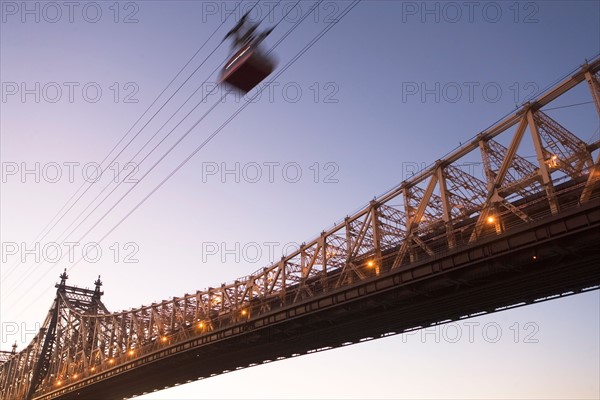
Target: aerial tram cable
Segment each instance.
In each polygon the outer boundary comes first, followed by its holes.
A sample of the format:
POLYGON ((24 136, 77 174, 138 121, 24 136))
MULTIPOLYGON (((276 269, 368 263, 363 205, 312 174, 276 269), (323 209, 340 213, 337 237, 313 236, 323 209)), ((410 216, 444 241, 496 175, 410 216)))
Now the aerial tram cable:
MULTIPOLYGON (((252 102, 250 98, 242 105, 222 124, 198 146, 170 173, 157 185, 131 210, 116 224, 106 233, 101 237, 98 243, 102 242, 107 237, 115 230, 134 212, 174 175, 215 137, 231 122, 252 102)), ((289 61, 278 72, 265 86, 259 88, 256 94, 259 94, 281 75, 303 55, 345 16, 349 12, 362 0, 354 0, 343 12, 338 19, 326 27, 289 61)), ((68 272, 70 271, 83 260, 83 257, 68 268, 68 272)), ((187 133, 191 132, 201 121, 201 118, 193 125, 187 133)), ((222 97, 222 99, 230 93, 226 92, 222 97)), ((98 226, 99 221, 94 226, 98 226)))
MULTIPOLYGON (((215 53, 222 43, 222 41, 188 77, 176 90, 163 105, 160 109, 155 112, 154 114, 138 132, 117 155, 113 159, 108 165, 112 164, 142 131, 156 116, 166 105, 174 96, 189 80, 210 57, 211 55, 215 53)), ((45 234, 39 240, 40 240, 47 236, 48 233, 57 226, 57 225, 85 194, 92 186, 91 182, 88 187, 63 214, 45 234)), ((165 91, 168 87, 198 53, 214 35, 226 21, 229 15, 214 32, 210 36, 201 47, 172 80, 159 96, 153 103, 154 104, 158 99, 165 91)), ((84 211, 80 213, 76 220, 71 223, 60 235, 61 236, 69 229, 84 212, 88 209, 91 204, 89 204, 84 211)), ((154 138, 159 132, 157 131, 144 145, 141 150, 136 153, 135 158, 154 138)), ((59 211, 57 215, 62 211, 85 184, 85 182, 59 211)), ((283 0, 279 0, 276 6, 272 8, 270 12, 262 19, 264 20, 277 6, 283 0)), ((13 266, 12 270, 7 273, 9 274, 14 271, 19 264, 18 260, 13 266)), ((175 113, 177 113, 193 95, 191 95, 178 109, 175 113)), ((106 188, 106 187, 92 200, 92 204, 95 201, 106 188)), ((250 9, 246 14, 250 13, 256 6, 258 3, 257 1, 250 9)), ((44 229, 45 230, 56 217, 56 215, 44 229)), ((127 163, 123 168, 119 173, 125 171, 127 163)), ((174 115, 172 115, 167 122, 168 123, 172 119, 174 115)), ((238 8, 241 3, 238 3, 234 11, 238 8)), ((42 261, 35 266, 38 266, 44 262, 42 261)), ((159 130, 159 131, 167 124, 165 123, 159 130)), ((101 172, 102 175, 105 171, 106 167, 101 172)), ((203 84, 207 82, 208 78, 203 82, 203 84)), ((195 94, 200 88, 198 88, 194 93, 195 94)), ((39 239, 37 237, 34 241, 34 242, 39 239)), ((110 181, 109 185, 113 183, 110 181)), ((30 270, 28 277, 31 273, 30 270)), ((152 106, 151 105, 146 111, 152 106)), ((142 117, 137 120, 139 121, 142 117)), ((128 132, 130 132, 133 127, 128 132)), ((24 280, 22 278, 21 282, 24 280)), ((128 161, 132 162, 133 160, 128 161)), ((125 179, 127 179, 128 175, 125 179)))
MULTIPOLYGON (((119 181, 112 189, 66 236, 63 236, 95 202, 114 182, 110 181, 82 211, 77 216, 58 237, 58 239, 54 242, 59 243, 70 236, 96 211, 135 171, 132 171, 119 181)), ((206 98, 217 88, 215 87, 203 97, 197 105, 181 120, 171 130, 166 136, 162 138, 138 164, 141 165, 186 119, 199 105, 203 103, 206 98)), ((45 262, 45 259, 36 264, 32 264, 25 276, 20 279, 17 283, 6 295, 6 297, 10 296, 20 285, 26 281, 39 266, 45 262)), ((159 162, 163 160, 173 149, 172 147, 168 152, 143 175, 117 203, 118 204, 139 183, 157 166, 159 162)), ((171 119, 175 115, 172 115, 152 137, 150 141, 154 138, 171 119)), ((129 162, 133 161, 149 143, 149 140, 133 157, 129 162)), ((209 77, 220 68, 222 64, 219 65, 209 77)), ((176 112, 176 113, 186 104, 184 102, 176 112)), ((209 109, 212 111, 218 103, 218 102, 209 109)), ((177 146, 185 136, 176 142, 177 146)), ((63 255, 56 263, 60 262, 64 257, 64 253, 63 255)), ((201 118, 203 119, 208 115, 206 114, 201 118)), ((196 89, 192 96, 198 91, 196 89)), ((218 101, 223 100, 224 96, 218 101)), ((80 242, 81 238, 76 242, 80 242)))
MULTIPOLYGON (((226 92, 209 110, 199 119, 195 125, 191 128, 157 161, 150 168, 117 202, 105 215, 105 216, 117 205, 164 159, 191 131, 198 124, 218 105, 219 105, 229 92, 226 92)), ((217 89, 216 86, 201 99, 170 131, 138 164, 142 164, 185 120, 194 112, 199 105, 203 104, 205 99, 217 89)), ((132 170, 128 175, 113 188, 108 195, 104 197, 84 219, 80 221, 78 225, 65 236, 70 237, 118 188, 133 172, 132 170)), ((59 241, 66 232, 89 208, 112 183, 110 181, 97 196, 92 201, 59 236, 59 241)), ((194 91, 182 105, 161 127, 150 140, 156 136, 177 113, 195 94, 203 85, 201 85, 194 91)), ((303 18, 304 19, 321 3, 317 1, 312 8, 303 18)), ((289 35, 290 31, 294 30, 302 20, 300 20, 286 33, 285 38, 289 35)), ((281 1, 279 1, 261 21, 267 18, 270 13, 274 11, 277 6, 281 1)), ((279 40, 269 51, 270 54, 283 40, 279 40)), ((220 68, 220 64, 209 76, 203 84, 220 68)), ((145 146, 130 160, 130 162, 138 156, 145 146)), ((100 222, 98 222, 83 236, 85 236, 100 222)), ((282 20, 290 13, 293 8, 291 8, 282 20)), ((298 0, 295 5, 301 1, 298 0)))
MULTIPOLYGON (((161 92, 139 117, 99 164, 101 166, 119 146, 132 131, 133 129, 142 119, 186 68, 221 28, 229 18, 229 14, 190 58, 165 87, 161 92)), ((47 236, 74 206, 93 185, 91 182, 84 182, 76 191, 38 234, 33 241, 34 243, 43 239, 47 236), (89 184, 85 190, 63 214, 63 212, 68 205, 77 195, 86 184, 89 184), (62 216, 56 220, 59 215, 62 216)), ((107 167, 111 165, 133 141, 141 132, 156 116, 183 86, 199 69, 208 59, 222 44, 222 41, 202 62, 175 91, 163 105, 125 146, 101 171, 101 175, 106 171, 107 167)), ((13 273, 21 263, 18 261, 4 274, 4 280, 13 273)), ((241 4, 241 0, 235 8, 233 14, 241 4)), ((258 0, 250 10, 250 11, 258 4, 258 0)))
POLYGON ((593 100, 591 101, 589 101, 572 104, 560 106, 558 106, 550 108, 545 108, 544 111, 550 111, 567 108, 584 105, 591 104, 595 103, 594 102, 593 100))
MULTIPOLYGON (((79 242, 91 232, 140 182, 146 178, 149 174, 192 130, 198 124, 218 105, 219 105, 229 92, 226 92, 196 123, 193 127, 188 130, 158 161, 156 161, 146 173, 105 213, 96 224, 95 224, 76 242, 79 242)), ((200 100, 193 109, 190 110, 183 118, 151 151, 140 163, 142 162, 159 147, 162 142, 175 131, 180 124, 184 122, 187 118, 211 93, 218 88, 215 87, 200 100)), ((133 172, 133 171, 115 186, 111 192, 100 201, 96 206, 67 236, 67 237, 74 233, 76 229, 84 223, 108 198, 133 172)), ((31 269, 6 296, 10 296, 16 289, 21 284, 29 278, 37 266, 43 263, 43 260, 31 269)), ((69 227, 71 227, 77 220, 112 183, 110 182, 75 220, 69 227)), ((202 86, 199 86, 196 90, 158 131, 153 137, 167 124, 170 120, 194 95, 202 86)), ((295 25, 299 24, 324 0, 321 0, 313 6, 313 8, 300 20, 295 25)), ((268 17, 269 14, 274 11, 276 7, 273 7, 269 13, 261 21, 268 17)), ((64 255, 53 264, 55 265, 62 261, 64 255)), ((283 20, 290 13, 293 8, 291 8, 282 19, 283 20)), ((270 49, 272 51, 281 41, 270 49)), ((66 230, 59 236, 59 240, 66 231, 66 230)), ((219 69, 219 65, 211 75, 219 69)), ((299 4, 300 0, 298 0, 295 5, 299 4)), ((209 76, 205 82, 211 77, 209 76)), ((138 152, 134 158, 140 153, 138 152)))
MULTIPOLYGON (((222 66, 226 62, 224 61, 215 68, 199 86, 179 107, 155 133, 129 161, 118 174, 124 172, 127 164, 134 162, 136 158, 165 127, 177 114, 208 81, 222 66)), ((167 134, 167 135, 160 140, 141 161, 135 163, 137 166, 141 165, 172 133, 189 117, 191 113, 207 99, 217 88, 216 86, 204 96, 167 134)), ((59 236, 58 243, 63 236, 77 221, 109 187, 114 182, 110 181, 100 192, 59 236)), ((132 171, 124 177, 122 181, 118 182, 115 188, 74 228, 66 237, 71 236, 93 212, 124 182, 136 171, 132 171)), ((275 10, 282 0, 278 0, 280 1, 272 8, 270 12, 263 17, 259 24, 263 21, 275 10)), ((252 7, 245 15, 244 17, 250 13, 254 7, 252 7)), ((216 51, 217 47, 208 57, 216 51)))
MULTIPOLYGON (((215 53, 222 43, 222 41, 204 60, 192 73, 179 87, 165 103, 151 118, 140 130, 136 136, 137 137, 141 132, 149 123, 164 107, 185 84, 198 70, 207 60, 211 55, 215 53)), ((160 129, 149 139, 133 158, 137 157, 140 153, 156 136, 160 131, 175 115, 187 102, 200 88, 200 86, 178 109, 160 129)), ((88 187, 78 198, 69 208, 59 219, 59 220, 55 222, 51 229, 47 231, 44 235, 40 240, 47 236, 47 235, 65 216, 75 205, 91 187, 91 183, 88 187)), ((60 234, 59 239, 77 220, 93 203, 107 188, 109 186, 113 183, 109 181, 109 183, 92 201, 77 217, 64 231, 60 234)), ((35 268, 40 265, 45 261, 41 261, 36 264, 38 265, 33 265, 28 269, 29 271, 26 276, 19 281, 17 285, 13 287, 12 291, 9 292, 7 296, 10 296, 11 293, 14 292, 15 288, 19 286, 23 281, 27 279, 35 269, 35 268)), ((135 137, 121 150, 121 151, 109 164, 109 165, 113 162, 114 162, 127 146, 129 146, 135 137)), ((206 44, 224 23, 227 19, 227 17, 224 22, 217 28, 209 38, 203 45, 202 47, 206 44)), ((281 1, 282 0, 279 0, 279 1, 275 7, 271 9, 271 10, 263 19, 267 17, 277 6, 281 1)), ((257 1, 248 12, 249 13, 255 8, 258 3, 257 1)), ((143 159, 145 160, 158 146, 157 146, 143 159)), ((13 270, 9 272, 9 273, 13 271, 19 264, 19 262, 18 262, 13 266, 13 270)), ((61 210, 65 208, 70 201, 70 199, 63 207, 61 210)), ((126 164, 125 164, 123 169, 119 173, 123 172, 126 168, 126 164)), ((72 199, 77 193, 81 188, 70 198, 72 199)), ((203 84, 202 85, 207 82, 208 78, 203 82, 203 84)), ((163 142, 166 138, 164 138, 159 144, 163 142)), ((128 175, 128 176, 123 179, 127 179, 131 174, 128 175)), ((208 93, 206 97, 212 93, 212 92, 208 93)), ((104 169, 103 168, 102 173, 106 170, 104 169)), ((239 2, 237 7, 236 5, 236 10, 239 5, 239 2)), ((215 69, 211 75, 216 71, 215 69)), ((133 159, 129 161, 132 163, 133 159)), ((186 65, 186 67, 189 63, 189 61, 186 65)), ((203 99, 201 102, 205 101, 203 99)), ((181 69, 185 68, 185 66, 181 69)), ((172 133, 172 131, 168 134, 172 133)), ((172 82, 175 78, 171 81, 172 82)), ((196 54, 198 53, 197 51, 196 54)), ((164 94, 164 89, 163 92, 164 94)))
MULTIPOLYGON (((96 242, 100 243, 113 232, 132 214, 144 203, 194 156, 201 150, 247 107, 251 102, 250 98, 218 128, 188 156, 147 195, 116 224, 96 242)), ((285 65, 275 75, 266 85, 258 89, 260 93, 282 74, 315 44, 332 28, 348 14, 362 0, 354 0, 340 15, 337 19, 328 25, 285 65)), ((33 304, 43 296, 45 292, 41 292, 40 295, 30 302, 21 312, 25 311, 33 304)), ((82 257, 68 268, 69 272, 84 259, 82 257)), ((106 214, 95 225, 99 224, 106 214)), ((196 124, 189 129, 195 129, 196 124)), ((303 18, 296 23, 303 22, 303 18)), ((323 0, 318 1, 319 5, 323 0)), ((50 270, 43 274, 46 275, 50 270)), ((224 96, 229 94, 225 92, 224 96)), ((54 265, 58 264, 59 260, 54 265)), ((38 281, 43 278, 42 276, 38 281)))
MULTIPOLYGON (((164 128, 188 102, 208 81, 212 75, 221 68, 225 61, 217 66, 209 75, 203 83, 199 85, 197 89, 192 93, 166 121, 133 157, 124 166, 134 161, 146 147, 164 128)), ((151 155, 152 155, 161 144, 173 134, 173 133, 182 123, 186 121, 190 114, 196 110, 217 88, 217 86, 208 92, 152 149, 139 161, 135 162, 138 167, 151 155)), ((63 231, 59 236, 60 239, 94 203, 114 182, 111 180, 96 196, 63 231)), ((113 189, 87 216, 65 236, 68 237, 73 234, 94 211, 124 182, 136 171, 130 171, 121 181, 117 182, 113 189)), ((126 168, 124 167, 119 173, 124 172, 126 168)))
MULTIPOLYGON (((9 293, 4 296, 9 297, 16 289, 18 287, 29 278, 37 266, 41 265, 45 260, 43 260, 34 265, 31 266, 26 274, 9 293)), ((216 87, 204 96, 205 97, 198 103, 196 105, 169 133, 167 136, 173 133, 176 128, 201 104, 203 104, 205 98, 209 96, 213 92, 218 88, 216 87)), ((196 90, 179 108, 159 130, 155 134, 144 146, 142 150, 175 115, 193 96, 202 86, 199 86, 196 90)), ((75 229, 81 225, 116 189, 116 187, 105 198, 93 209, 75 229)), ((102 191, 85 209, 89 208, 98 197, 103 192, 113 183, 109 181, 109 184, 102 191)), ((280 0, 275 7, 271 8, 271 11, 266 15, 262 19, 259 23, 263 21, 274 11, 281 1, 280 0)), ((142 161, 142 162, 167 138, 165 137, 160 141, 142 161)), ((295 4, 284 16, 279 22, 276 26, 293 10, 295 6, 299 4, 300 0, 298 0, 295 4)), ((151 167, 152 171, 160 161, 165 158, 166 153, 162 158, 151 167)), ((223 100, 224 96, 211 108, 210 112, 223 100)), ((135 187, 141 180, 147 176, 150 171, 149 171, 133 186, 135 187)), ((64 255, 57 261, 53 263, 55 265, 61 261, 64 255)), ((257 3, 254 4, 254 5, 246 14, 250 13, 257 3)), ((220 65, 211 73, 211 75, 219 69, 220 65)), ((73 223, 82 215, 81 213, 69 227, 73 225, 73 223)), ((167 154, 171 152, 175 146, 174 146, 170 149, 169 149, 167 154)), ((131 173, 124 178, 125 181, 131 174, 131 173)), ((118 187, 124 181, 120 181, 117 186, 118 187)), ((181 138, 176 144, 180 143, 183 138, 181 138)), ((201 118, 204 118, 209 114, 207 113, 201 118)), ((71 235, 75 230, 73 230, 67 236, 71 235)), ((301 20, 296 22, 298 24, 303 21, 301 20)), ((135 158, 140 152, 140 151, 133 157, 135 158)), ((210 77, 210 76, 204 81, 206 82, 210 77)), ((62 236, 66 231, 63 231, 62 236)), ((131 192, 131 189, 127 193, 131 192)), ((118 201, 120 202, 123 198, 118 201)), ((276 47, 275 45, 272 49, 276 47)), ((113 206, 111 210, 115 207, 113 206)), ((82 240, 83 238, 78 239, 82 240)), ((189 132, 185 134, 187 135, 189 132)), ((86 233, 84 236, 88 234, 86 233)))
MULTIPOLYGON (((188 135, 195 126, 201 122, 201 120, 205 118, 216 106, 220 104, 225 97, 230 93, 226 92, 211 108, 208 112, 206 112, 200 120, 196 122, 196 124, 186 132, 183 137, 179 139, 179 140, 175 145, 170 148, 166 154, 151 167, 151 170, 147 171, 145 175, 141 177, 139 181, 136 184, 140 182, 147 176, 156 165, 170 153, 176 146, 178 144, 184 139, 184 137, 188 135)), ((97 221, 95 225, 82 236, 79 240, 80 241, 96 226, 107 216, 109 212, 117 206, 124 198, 128 194, 132 191, 134 187, 132 187, 125 195, 121 197, 115 205, 112 206, 110 210, 101 217, 99 221, 97 221)), ((38 282, 45 276, 46 276, 49 271, 49 269, 47 272, 34 283, 34 285, 38 282)), ((59 260, 54 263, 54 265, 58 264, 64 257, 64 254, 59 260)), ((14 288, 8 295, 9 296, 14 292, 14 288)), ((290 10, 282 19, 289 14, 290 10)), ((302 22, 302 20, 301 20, 296 23, 298 24, 302 22)), ((300 0, 296 1, 296 5, 298 4, 300 0)), ((196 107, 200 104, 202 103, 202 101, 196 105, 196 107)), ((107 199, 105 197, 102 202, 107 199)), ((31 270, 29 274, 28 276, 31 275, 31 270)), ((189 115, 192 112, 190 111, 191 112, 187 114, 189 115)), ((322 1, 324 0, 320 0, 319 3, 322 1)), ((215 89, 212 90, 216 90, 216 87, 215 89)), ((24 281, 25 279, 21 280, 24 281)), ((181 120, 180 123, 182 122, 181 120)))
MULTIPOLYGON (((132 158, 129 162, 132 162, 141 152, 157 135, 185 105, 220 67, 226 61, 223 61, 187 99, 144 145, 132 158)), ((217 89, 216 86, 199 101, 193 109, 189 111, 177 125, 144 157, 140 163, 141 164, 176 130, 199 105, 203 104, 205 99, 217 89)), ((135 171, 131 171, 125 178, 116 185, 113 189, 65 238, 74 233, 77 228, 83 224, 104 201, 135 171)), ((114 182, 110 181, 92 201, 59 236, 57 242, 60 241, 63 235, 100 196, 114 182)), ((188 131, 163 157, 151 167, 149 171, 120 199, 117 204, 143 179, 175 148, 184 138, 190 132, 188 131)), ((28 279, 36 268, 45 261, 41 261, 30 267, 28 272, 6 296, 10 296, 22 283, 28 279)), ((201 118, 205 118, 208 114, 213 109, 223 100, 224 96, 201 118)), ((270 13, 274 11, 277 5, 282 1, 280 0, 263 19, 267 18, 270 13)), ((55 265, 61 261, 64 255, 53 264, 55 265)), ((211 56, 216 49, 206 58, 211 56)), ((248 13, 254 8, 255 4, 248 13)), ((125 171, 124 167, 121 172, 125 171)), ((113 206, 111 210, 115 208, 113 206)), ((87 235, 88 231, 84 236, 87 235)))

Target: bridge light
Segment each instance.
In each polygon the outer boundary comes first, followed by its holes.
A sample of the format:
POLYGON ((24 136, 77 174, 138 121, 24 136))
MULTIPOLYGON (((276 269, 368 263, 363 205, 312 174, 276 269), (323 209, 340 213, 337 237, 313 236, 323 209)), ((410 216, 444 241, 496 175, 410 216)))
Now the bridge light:
POLYGON ((199 321, 198 328, 201 329, 204 327, 204 323, 201 321, 200 323, 199 321))
POLYGON ((242 316, 246 316, 248 313, 246 309, 242 309, 241 314, 242 316))
POLYGON ((164 344, 165 341, 166 343, 168 339, 166 336, 163 336, 162 335, 161 340, 164 344))
POLYGON ((59 379, 56 383, 57 386, 61 386, 62 385, 62 381, 60 380, 59 379))
POLYGON ((74 374, 73 377, 73 379, 77 379, 78 378, 78 374, 74 374))
POLYGON ((128 354, 131 356, 133 356, 135 352, 134 351, 132 348, 131 350, 129 350, 128 354))
POLYGON ((114 364, 115 362, 115 360, 111 358, 111 359, 108 360, 109 364, 114 364))
POLYGON ((370 262, 369 260, 367 264, 368 266, 369 267, 373 267, 374 265, 374 263, 371 259, 370 262))
POLYGON ((547 165, 551 168, 554 168, 558 166, 558 156, 554 154, 546 161, 547 165))
POLYGON ((490 224, 492 224, 496 222, 496 220, 494 216, 490 216, 487 218, 487 222, 490 224))
POLYGON ((95 372, 96 368, 94 367, 93 366, 90 370, 91 372, 95 372))

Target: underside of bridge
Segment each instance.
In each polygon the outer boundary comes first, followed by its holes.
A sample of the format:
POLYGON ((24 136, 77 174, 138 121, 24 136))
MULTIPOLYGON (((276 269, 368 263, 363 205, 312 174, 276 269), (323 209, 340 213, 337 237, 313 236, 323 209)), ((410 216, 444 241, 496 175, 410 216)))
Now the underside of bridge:
POLYGON ((121 367, 122 372, 95 382, 85 382, 80 389, 57 395, 48 394, 42 398, 81 399, 108 399, 130 397, 268 361, 309 353, 318 349, 333 348, 370 338, 376 338, 448 321, 533 303, 597 288, 600 283, 600 205, 597 198, 585 207, 577 208, 543 222, 530 224, 509 232, 399 270, 392 270, 358 283, 351 288, 328 292, 287 308, 280 308, 239 325, 214 332, 210 336, 181 343, 121 367))

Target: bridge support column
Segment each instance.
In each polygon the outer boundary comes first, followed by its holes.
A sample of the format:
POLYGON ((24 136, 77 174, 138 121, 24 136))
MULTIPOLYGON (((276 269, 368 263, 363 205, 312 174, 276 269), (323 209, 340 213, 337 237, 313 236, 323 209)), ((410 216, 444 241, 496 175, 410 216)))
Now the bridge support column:
POLYGON ((551 212, 554 215, 559 212, 559 207, 554 193, 554 189, 548 166, 541 140, 538 128, 533 117, 534 116, 530 108, 527 112, 527 119, 535 150, 539 168, 538 170, 542 180, 543 185, 547 195, 551 212))

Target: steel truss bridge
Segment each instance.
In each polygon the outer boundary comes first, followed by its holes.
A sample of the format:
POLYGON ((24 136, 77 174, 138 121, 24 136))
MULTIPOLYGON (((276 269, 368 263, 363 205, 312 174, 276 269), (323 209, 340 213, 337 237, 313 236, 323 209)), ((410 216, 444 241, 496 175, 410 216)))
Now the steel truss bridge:
POLYGON ((581 83, 587 87, 600 117, 600 59, 596 59, 537 98, 525 105, 443 159, 408 180, 273 265, 230 283, 128 311, 112 313, 103 305, 100 278, 94 291, 66 285, 67 273, 61 275, 54 302, 38 335, 21 352, 0 353, 0 399, 94 399, 127 398, 250 366, 389 335, 600 288, 600 141, 596 135, 589 144, 582 139, 594 132, 573 133, 545 113, 543 108, 581 83), (480 160, 486 175, 482 180, 461 169, 461 161, 480 160), (520 155, 518 151, 535 151, 534 162, 520 155))

